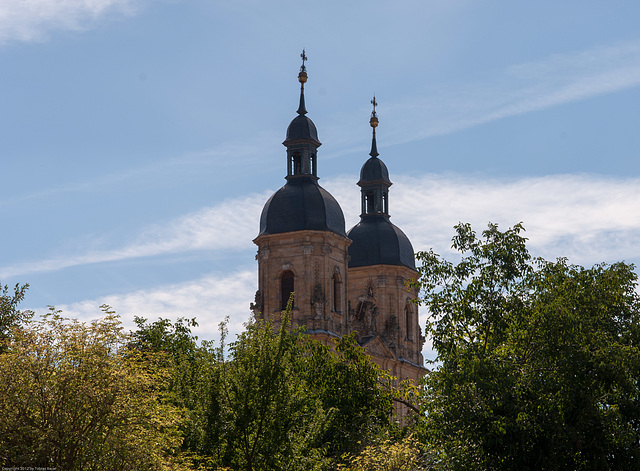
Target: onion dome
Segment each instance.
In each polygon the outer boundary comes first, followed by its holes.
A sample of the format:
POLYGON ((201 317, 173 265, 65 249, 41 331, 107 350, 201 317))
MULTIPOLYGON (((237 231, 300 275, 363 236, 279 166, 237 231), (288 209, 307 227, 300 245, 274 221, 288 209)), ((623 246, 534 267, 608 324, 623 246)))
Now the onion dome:
POLYGON ((264 206, 260 220, 260 235, 307 230, 330 231, 346 237, 344 215, 338 203, 333 196, 313 180, 300 178, 290 180, 270 198, 264 206))
POLYGON ((411 243, 403 231, 389 221, 388 216, 379 215, 362 217, 360 222, 347 233, 347 237, 351 239, 352 243, 348 249, 350 257, 349 268, 377 265, 403 265, 415 270, 414 250, 411 243))
POLYGON ((350 257, 349 268, 382 264, 387 265, 400 265, 415 269, 415 261, 413 248, 408 238, 398 227, 391 223, 388 211, 388 197, 389 187, 393 184, 390 180, 387 167, 378 157, 376 138, 376 128, 379 123, 375 109, 377 104, 374 96, 372 100, 373 108, 370 124, 373 129, 372 146, 369 158, 362 167, 358 184, 361 188, 361 197, 362 209, 360 222, 346 234, 353 241, 348 250, 350 257))
POLYGON ((298 78, 301 85, 300 103, 297 111, 298 115, 288 127, 285 141, 283 143, 287 148, 287 183, 268 200, 263 209, 260 221, 260 235, 307 230, 330 231, 346 237, 343 212, 334 197, 317 183, 317 150, 321 143, 318 139, 317 130, 313 122, 306 116, 307 112, 304 97, 304 85, 307 80, 305 63, 307 59, 304 49, 301 55, 303 61, 298 78))

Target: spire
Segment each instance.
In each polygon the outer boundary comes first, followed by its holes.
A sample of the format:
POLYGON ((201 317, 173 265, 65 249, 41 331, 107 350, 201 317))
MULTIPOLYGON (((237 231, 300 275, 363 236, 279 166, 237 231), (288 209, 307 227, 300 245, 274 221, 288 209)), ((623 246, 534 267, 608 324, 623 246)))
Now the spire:
MULTIPOLYGON (((316 127, 312 121, 306 116, 307 112, 305 104, 304 90, 304 86, 307 81, 307 75, 305 62, 308 60, 304 49, 300 56, 302 59, 302 64, 298 75, 298 79, 301 85, 300 92, 300 102, 296 117, 291 122, 287 130, 286 138, 283 144, 289 148, 292 144, 298 145, 300 141, 308 141, 316 150, 321 144, 318 139, 316 127)), ((315 155, 315 151, 312 153, 315 155)))
POLYGON ((370 123, 370 127, 371 125, 373 131, 371 151, 369 155, 374 158, 379 155, 377 150, 376 135, 376 127, 378 126, 379 122, 376 112, 377 103, 374 95, 373 99, 370 101, 373 106, 373 110, 371 114, 370 123))
POLYGON ((301 54, 302 62, 298 78, 301 85, 300 98, 300 104, 297 112, 297 116, 292 120, 287 129, 286 137, 283 143, 287 148, 287 179, 294 177, 310 177, 317 181, 317 149, 321 145, 317 135, 317 130, 311 119, 306 116, 307 112, 305 105, 304 92, 304 86, 307 80, 307 76, 305 62, 308 60, 304 49, 301 54))
POLYGON ((308 113, 305 106, 304 91, 304 85, 307 80, 307 74, 306 72, 305 61, 308 60, 304 48, 300 56, 302 59, 302 65, 299 72, 298 79, 301 84, 300 103, 297 112, 300 115, 304 115, 308 113))
POLYGON ((370 125, 372 128, 372 143, 370 157, 361 168, 360 179, 357 185, 361 187, 362 205, 362 211, 361 216, 383 216, 388 218, 388 190, 392 183, 389 178, 387 167, 382 160, 378 159, 378 155, 376 139, 376 128, 379 123, 376 111, 377 104, 375 94, 371 102, 373 108, 370 119, 370 125))

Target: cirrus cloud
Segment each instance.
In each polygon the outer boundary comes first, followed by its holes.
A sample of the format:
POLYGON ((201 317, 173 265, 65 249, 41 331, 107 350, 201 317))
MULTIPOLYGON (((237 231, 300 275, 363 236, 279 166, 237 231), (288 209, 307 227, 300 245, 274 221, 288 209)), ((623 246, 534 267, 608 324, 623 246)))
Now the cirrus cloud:
MULTIPOLYGON (((491 179, 449 175, 426 174, 419 176, 395 176, 390 196, 390 211, 393 221, 411 238, 415 250, 425 250, 432 247, 441 254, 451 253, 449 248, 454 225, 460 222, 469 222, 480 232, 488 222, 498 223, 503 229, 523 221, 530 248, 535 255, 551 259, 563 256, 573 262, 587 265, 595 263, 622 260, 637 260, 640 248, 640 179, 627 179, 590 175, 560 175, 511 179, 491 179)), ((0 279, 35 273, 53 272, 69 267, 206 250, 222 253, 249 253, 255 250, 251 241, 257 234, 260 211, 270 192, 226 200, 214 206, 203 208, 168 222, 146 227, 128 243, 114 248, 97 247, 38 261, 26 261, 0 269, 0 279)), ((352 177, 342 177, 328 180, 323 184, 338 200, 346 217, 347 229, 357 223, 361 199, 352 177)))

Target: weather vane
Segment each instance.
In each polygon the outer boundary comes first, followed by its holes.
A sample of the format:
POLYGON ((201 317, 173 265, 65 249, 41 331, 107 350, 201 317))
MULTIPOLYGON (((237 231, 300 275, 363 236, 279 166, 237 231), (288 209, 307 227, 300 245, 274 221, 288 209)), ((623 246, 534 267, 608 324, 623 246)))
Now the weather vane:
POLYGON ((300 71, 301 72, 306 72, 305 61, 308 60, 308 59, 305 53, 305 49, 304 48, 300 56, 302 59, 302 65, 300 71))

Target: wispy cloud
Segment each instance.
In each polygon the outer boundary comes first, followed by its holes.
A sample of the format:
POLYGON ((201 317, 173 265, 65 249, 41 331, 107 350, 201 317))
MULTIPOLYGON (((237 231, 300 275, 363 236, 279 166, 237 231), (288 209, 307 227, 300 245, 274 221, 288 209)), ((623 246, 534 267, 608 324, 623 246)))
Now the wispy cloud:
POLYGON ((50 32, 58 30, 84 30, 93 25, 95 21, 109 15, 132 15, 141 3, 141 0, 3 0, 0 4, 0 44, 10 41, 41 41, 47 38, 50 32))
POLYGON ((450 253, 450 241, 453 234, 452 226, 459 222, 470 222, 479 233, 490 222, 498 223, 504 228, 523 221, 527 231, 525 235, 529 238, 529 248, 535 255, 550 259, 567 256, 572 263, 586 264, 624 260, 640 260, 640 214, 637 210, 640 205, 640 179, 621 179, 584 175, 564 175, 506 180, 484 180, 454 176, 425 175, 421 177, 399 177, 390 198, 393 218, 411 238, 417 251, 432 247, 441 253, 450 253))
POLYGON ((212 178, 250 166, 257 169, 264 164, 264 150, 274 147, 273 143, 278 141, 281 136, 258 132, 253 138, 242 142, 234 141, 225 142, 213 147, 168 158, 155 160, 143 164, 122 169, 118 171, 85 178, 78 177, 77 181, 24 193, 0 195, 0 209, 7 207, 16 207, 25 202, 46 199, 73 194, 103 192, 107 189, 134 187, 136 192, 141 190, 141 184, 146 185, 144 189, 166 188, 167 184, 188 181, 195 176, 199 177, 205 172, 213 173, 212 178))
MULTIPOLYGON (((556 54, 540 61, 513 65, 484 77, 480 81, 472 82, 460 80, 439 87, 424 90, 422 96, 413 95, 393 103, 382 103, 380 110, 384 117, 384 132, 386 145, 405 143, 440 135, 445 135, 493 121, 546 109, 634 87, 640 86, 640 41, 630 41, 570 54, 556 54)), ((328 126, 324 133, 329 135, 327 141, 332 147, 331 157, 353 151, 353 135, 343 121, 328 126)), ((351 113, 347 116, 342 116, 342 120, 352 122, 356 119, 351 113)), ((360 116, 367 111, 357 110, 360 116)))
POLYGON ((256 236, 261 209, 269 194, 263 193, 240 198, 227 200, 217 206, 204 208, 171 221, 147 227, 129 243, 120 247, 109 249, 99 247, 107 242, 103 240, 98 241, 95 246, 85 252, 69 254, 44 260, 17 264, 0 269, 0 279, 6 279, 14 276, 55 271, 74 266, 118 261, 200 250, 224 251, 253 250, 252 238, 256 236))
MULTIPOLYGON (((452 133, 493 121, 549 108, 633 87, 640 85, 640 41, 630 41, 570 54, 557 54, 540 61, 512 65, 478 82, 452 82, 438 89, 425 90, 422 97, 412 96, 405 101, 383 103, 384 123, 384 146, 390 146, 452 133)), ((26 200, 46 198, 65 193, 79 193, 96 191, 107 186, 139 184, 139 176, 153 174, 158 177, 144 179, 151 184, 163 185, 168 179, 200 172, 207 167, 226 168, 250 165, 258 167, 264 163, 255 156, 262 156, 265 148, 281 152, 280 146, 273 147, 280 136, 262 133, 252 139, 241 142, 227 142, 213 148, 139 166, 125 169, 119 172, 41 190, 35 193, 13 194, 0 201, 0 207, 14 206, 26 200)), ((70 18, 80 18, 83 11, 89 16, 98 16, 109 11, 131 11, 140 0, 34 0, 30 2, 8 0, 0 4, 0 43, 4 34, 9 34, 11 18, 18 18, 27 5, 44 5, 44 17, 55 17, 54 12, 62 17, 68 12, 70 18)), ((323 150, 323 158, 331 158, 365 150, 370 146, 368 135, 363 135, 360 144, 354 144, 353 123, 360 123, 369 109, 345 113, 341 111, 326 122, 322 129, 327 153, 323 150)))
MULTIPOLYGON (((588 264, 606 261, 637 259, 640 249, 640 179, 624 179, 584 175, 563 175, 505 180, 491 180, 453 175, 431 175, 413 177, 396 175, 390 197, 391 219, 410 237, 416 250, 424 250, 433 247, 441 253, 448 253, 454 225, 461 221, 472 223, 479 232, 491 221, 505 227, 524 221, 532 251, 537 255, 552 259, 564 255, 576 263, 588 264)), ((0 271, 0 279, 34 273, 54 271, 68 267, 203 250, 223 252, 253 250, 252 239, 257 233, 260 212, 270 193, 266 192, 224 201, 215 206, 202 209, 171 221, 146 228, 129 243, 119 248, 107 249, 94 248, 85 252, 6 267, 0 271)), ((342 177, 326 181, 324 185, 339 201, 345 214, 348 228, 357 223, 359 211, 359 194, 352 178, 342 177)))

